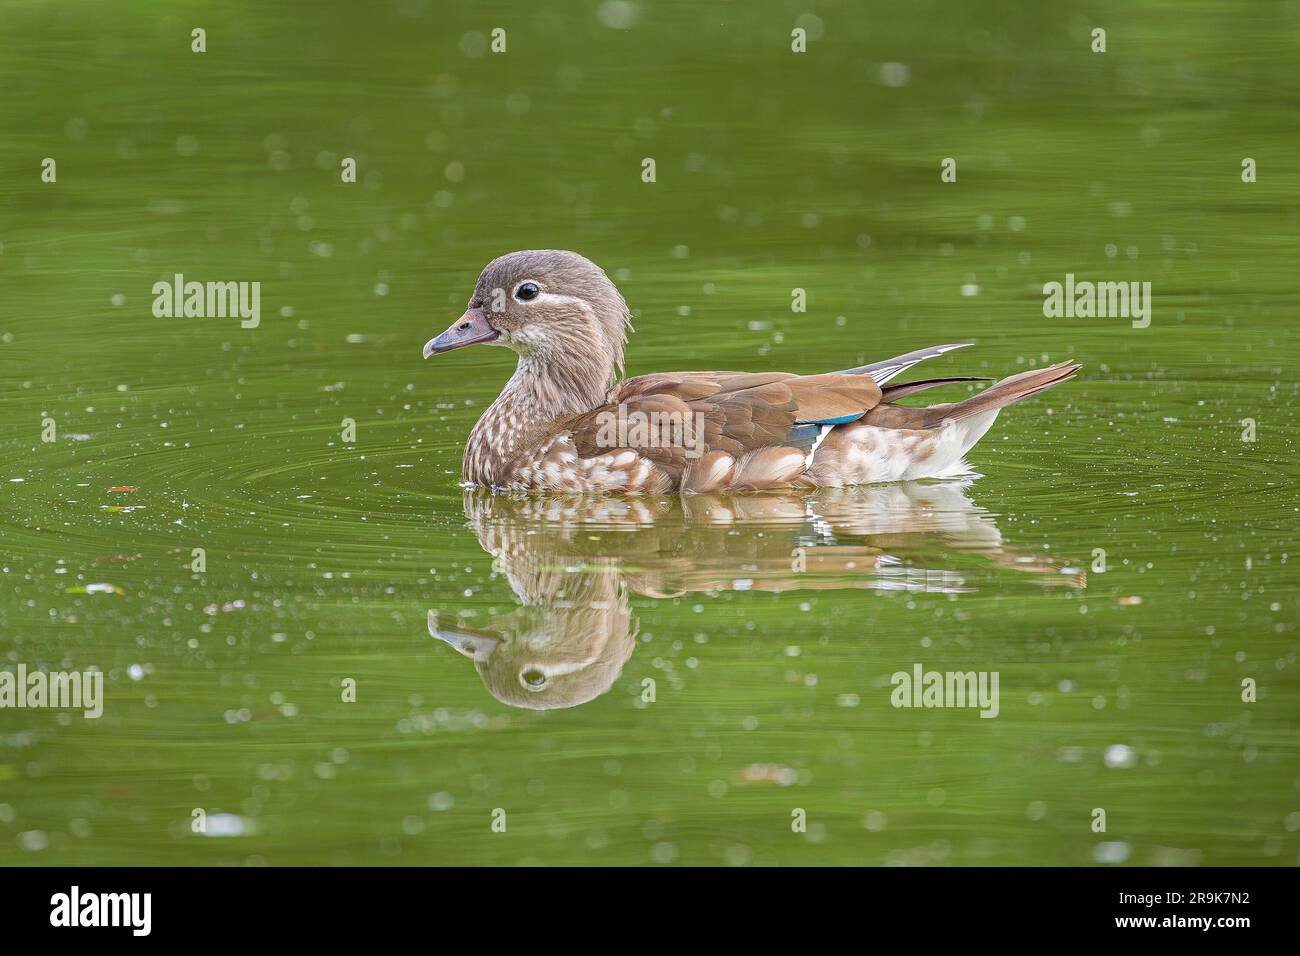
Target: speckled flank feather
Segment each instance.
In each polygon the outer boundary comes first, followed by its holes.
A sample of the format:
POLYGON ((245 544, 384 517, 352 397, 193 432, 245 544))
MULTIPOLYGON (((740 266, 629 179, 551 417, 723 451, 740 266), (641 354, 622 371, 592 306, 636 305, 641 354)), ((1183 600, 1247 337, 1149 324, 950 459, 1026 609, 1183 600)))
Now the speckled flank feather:
POLYGON ((525 492, 710 493, 850 485, 959 475, 969 471, 964 456, 992 425, 999 409, 1071 378, 1080 367, 1070 362, 1014 375, 959 403, 920 407, 903 406, 893 401, 932 388, 976 379, 953 377, 887 385, 890 379, 920 361, 970 343, 937 346, 847 371, 803 376, 784 372, 687 372, 651 374, 619 381, 629 312, 617 290, 598 267, 574 253, 546 250, 501 256, 483 271, 466 314, 490 324, 490 344, 507 346, 519 355, 516 372, 470 433, 462 472, 465 483, 525 492), (612 418, 637 418, 657 423, 624 446, 614 447, 607 425, 612 418), (493 289, 513 290, 514 295, 500 311, 483 313, 493 289), (686 421, 696 428, 689 443, 665 423, 686 421), (521 302, 517 291, 525 281, 537 291, 521 302))

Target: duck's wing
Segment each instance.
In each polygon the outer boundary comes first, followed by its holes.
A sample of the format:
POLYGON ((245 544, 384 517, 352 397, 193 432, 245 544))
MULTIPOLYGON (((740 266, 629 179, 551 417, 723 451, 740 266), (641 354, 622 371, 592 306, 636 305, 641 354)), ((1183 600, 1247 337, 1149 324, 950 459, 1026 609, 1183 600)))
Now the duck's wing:
MULTIPOLYGON (((612 402, 625 401, 632 396, 662 393, 699 391, 706 395, 718 391, 738 390, 769 382, 802 379, 806 380, 810 403, 817 389, 829 379, 847 376, 863 376, 881 386, 923 361, 940 356, 950 351, 972 346, 971 341, 927 347, 865 365, 822 375, 801 376, 783 372, 756 373, 732 371, 698 371, 650 374, 627 379, 615 388, 610 397, 612 402)), ((810 404, 808 408, 801 410, 799 422, 815 422, 818 411, 810 404)), ((968 381, 973 379, 930 379, 926 383, 945 384, 949 381, 968 381)))
MULTIPOLYGON (((923 361, 940 356, 950 351, 972 346, 973 341, 938 345, 915 350, 887 359, 840 371, 834 374, 867 375, 881 385, 923 361)), ((659 380, 681 376, 700 376, 720 381, 724 379, 753 374, 733 371, 704 371, 677 373, 657 373, 626 380, 622 385, 627 386, 644 381, 659 380)), ((777 375, 786 375, 790 373, 770 373, 777 375)))
POLYGON ((757 412, 766 420, 766 411, 779 409, 786 428, 796 423, 836 424, 856 420, 881 401, 881 390, 873 378, 849 373, 829 373, 805 375, 783 372, 748 373, 744 372, 678 372, 652 374, 626 380, 612 392, 608 408, 658 397, 676 399, 688 404, 693 411, 708 412, 716 408, 744 416, 745 412, 757 412))
POLYGON ((784 373, 683 372, 648 375, 628 380, 612 392, 609 403, 568 421, 565 426, 581 459, 631 451, 654 466, 674 488, 690 491, 743 490, 791 486, 802 475, 806 464, 801 432, 805 424, 830 425, 858 420, 881 401, 880 387, 868 376, 829 374, 806 376, 784 373))

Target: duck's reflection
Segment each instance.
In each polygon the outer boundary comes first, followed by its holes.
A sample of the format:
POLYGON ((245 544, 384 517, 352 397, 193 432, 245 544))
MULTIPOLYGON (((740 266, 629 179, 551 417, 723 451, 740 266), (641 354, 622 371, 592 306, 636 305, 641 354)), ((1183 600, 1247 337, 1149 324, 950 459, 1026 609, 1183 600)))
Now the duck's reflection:
POLYGON ((493 617, 485 627, 467 626, 450 610, 429 610, 428 631, 471 660, 490 693, 505 704, 532 709, 571 708, 607 692, 633 651, 638 627, 630 597, 675 598, 691 592, 860 588, 955 592, 971 590, 996 567, 1037 574, 1045 586, 1084 587, 1084 572, 1005 546, 993 517, 965 494, 969 481, 827 489, 817 493, 635 498, 583 497, 515 498, 475 489, 464 494, 465 513, 483 548, 494 556, 494 569, 506 576, 522 607, 493 617))

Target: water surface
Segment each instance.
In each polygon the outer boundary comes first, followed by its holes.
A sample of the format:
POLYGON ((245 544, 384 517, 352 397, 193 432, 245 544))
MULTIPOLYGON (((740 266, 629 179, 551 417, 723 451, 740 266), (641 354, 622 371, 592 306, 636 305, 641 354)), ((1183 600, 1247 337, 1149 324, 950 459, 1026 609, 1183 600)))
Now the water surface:
POLYGON ((106 672, 105 716, 0 710, 0 861, 10 863, 1296 864, 1300 846, 1296 404, 1300 160, 1294 148, 1300 9, 1294 3, 1002 4, 576 4, 566 11, 419 2, 302 7, 37 3, 1 2, 0 305, 0 666, 106 672), (471 349, 422 364, 420 346, 460 313, 479 268, 497 254, 526 247, 575 248, 606 267, 637 314, 628 373, 689 367, 820 372, 943 342, 975 341, 923 371, 997 376, 1068 358, 1085 364, 1079 379, 1005 412, 971 457, 980 479, 794 496, 534 502, 463 493, 457 483, 464 436, 511 371, 502 350, 471 349), (914 666, 1000 673, 1000 714, 891 707, 890 675, 914 666), (195 279, 262 282, 262 322, 153 317, 151 285, 178 272, 195 279), (1153 321, 1043 318, 1041 288, 1066 276, 1153 283, 1153 321), (486 636, 512 652, 482 670, 460 650, 486 636), (1106 54, 1088 51, 1092 25, 1109 30, 1106 54), (809 30, 808 53, 789 52, 795 23, 809 30), (340 183, 341 158, 358 159, 358 183, 340 183), (189 52, 192 27, 207 29, 208 53, 189 52), (939 181, 942 158, 958 159, 957 183, 939 181), (507 53, 487 50, 495 26, 507 28, 507 53), (39 180, 45 156, 57 159, 57 183, 39 180), (808 312, 790 312, 793 288, 807 290, 808 312), (1257 160, 1258 182, 1241 182, 1242 158, 1257 160))

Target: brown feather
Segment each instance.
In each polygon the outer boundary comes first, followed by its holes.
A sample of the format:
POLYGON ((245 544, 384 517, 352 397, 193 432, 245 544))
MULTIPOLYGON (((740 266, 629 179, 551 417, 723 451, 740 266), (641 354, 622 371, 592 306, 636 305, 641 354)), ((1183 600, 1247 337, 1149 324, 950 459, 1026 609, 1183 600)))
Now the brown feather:
POLYGON ((892 401, 936 387, 948 384, 979 381, 991 381, 985 377, 959 376, 952 377, 923 380, 884 386, 881 391, 883 401, 892 401))

